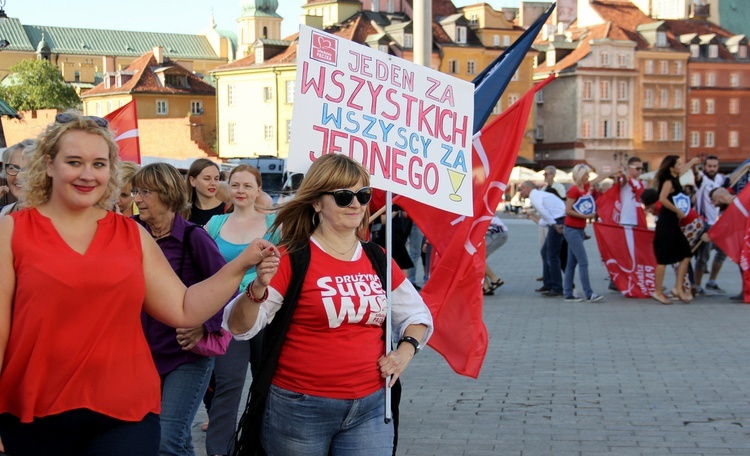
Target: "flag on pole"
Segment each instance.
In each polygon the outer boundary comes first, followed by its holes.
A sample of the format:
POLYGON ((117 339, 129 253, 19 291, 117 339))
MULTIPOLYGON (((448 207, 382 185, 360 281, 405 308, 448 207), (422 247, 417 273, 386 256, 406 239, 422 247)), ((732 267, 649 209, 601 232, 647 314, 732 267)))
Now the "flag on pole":
POLYGON ((593 224, 596 239, 599 250, 608 272, 614 283, 624 296, 634 298, 649 298, 655 289, 655 278, 656 260, 653 248, 654 231, 646 229, 607 223, 597 222, 593 224))
POLYGON ((132 161, 140 164, 141 160, 139 142, 137 112, 135 100, 133 100, 107 115, 103 117, 109 121, 109 128, 114 132, 116 141, 118 145, 120 159, 126 161, 132 161))
POLYGON ((485 266, 485 248, 484 239, 488 226, 503 195, 523 138, 535 93, 555 77, 551 76, 531 90, 473 137, 473 216, 459 216, 401 196, 398 201, 422 231, 438 253, 429 280, 420 293, 433 314, 435 330, 428 344, 443 356, 456 373, 478 378, 488 345, 488 334, 482 318, 482 284, 485 266))
POLYGON ((475 85, 474 104, 474 116, 473 131, 478 132, 486 122, 500 97, 525 57, 540 31, 555 8, 557 3, 553 3, 547 11, 543 14, 513 43, 489 65, 472 81, 475 85))

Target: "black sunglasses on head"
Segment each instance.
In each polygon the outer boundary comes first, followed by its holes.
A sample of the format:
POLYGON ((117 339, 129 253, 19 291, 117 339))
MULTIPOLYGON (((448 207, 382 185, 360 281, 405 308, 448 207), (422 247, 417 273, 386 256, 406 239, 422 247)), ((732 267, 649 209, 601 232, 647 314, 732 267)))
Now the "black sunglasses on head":
POLYGON ((368 187, 363 187, 356 192, 354 192, 345 189, 326 192, 323 192, 324 195, 332 195, 337 206, 342 207, 347 207, 352 204, 355 196, 360 205, 365 205, 369 203, 372 197, 372 188, 368 187))
MULTIPOLYGON (((66 124, 75 121, 79 119, 79 117, 66 113, 60 113, 56 115, 55 122, 61 124, 66 124)), ((93 116, 83 116, 83 118, 94 122, 98 126, 103 128, 107 128, 109 124, 108 120, 101 117, 93 116)))

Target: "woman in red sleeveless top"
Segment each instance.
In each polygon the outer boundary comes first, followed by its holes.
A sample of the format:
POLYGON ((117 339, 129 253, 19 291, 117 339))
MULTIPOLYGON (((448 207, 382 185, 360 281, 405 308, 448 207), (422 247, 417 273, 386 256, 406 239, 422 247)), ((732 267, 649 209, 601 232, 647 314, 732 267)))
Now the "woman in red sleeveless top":
POLYGON ((25 177, 25 209, 0 219, 0 436, 5 451, 15 456, 44 454, 75 455, 92 453, 114 455, 154 455, 158 452, 160 399, 159 378, 141 327, 140 314, 142 310, 172 327, 196 327, 214 314, 231 298, 248 268, 257 265, 259 280, 268 282, 278 266, 278 256, 271 242, 257 240, 209 279, 186 288, 177 277, 152 237, 132 220, 107 210, 117 189, 118 149, 106 120, 71 111, 60 115, 37 139, 25 177))

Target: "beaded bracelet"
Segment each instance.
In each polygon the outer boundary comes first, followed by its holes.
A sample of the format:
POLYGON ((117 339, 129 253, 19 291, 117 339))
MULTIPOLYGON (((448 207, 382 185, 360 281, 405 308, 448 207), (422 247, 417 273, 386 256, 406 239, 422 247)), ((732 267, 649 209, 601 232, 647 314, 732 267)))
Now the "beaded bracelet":
POLYGON ((245 292, 246 296, 252 301, 256 303, 261 303, 265 301, 268 297, 268 289, 267 286, 262 297, 260 298, 256 298, 252 292, 252 286, 254 285, 254 281, 253 281, 246 287, 245 292))

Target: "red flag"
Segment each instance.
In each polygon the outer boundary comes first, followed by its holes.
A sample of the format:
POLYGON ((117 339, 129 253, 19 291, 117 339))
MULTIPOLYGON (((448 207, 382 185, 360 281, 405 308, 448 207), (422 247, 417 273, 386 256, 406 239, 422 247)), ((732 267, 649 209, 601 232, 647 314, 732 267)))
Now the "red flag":
POLYGON ((750 186, 746 186, 740 194, 733 201, 725 211, 721 215, 718 220, 709 231, 708 234, 712 241, 737 264, 742 264, 740 259, 745 241, 746 234, 743 229, 747 223, 748 213, 750 210, 750 186))
POLYGON ((420 228, 439 255, 430 276, 421 293, 432 313, 436 327, 428 344, 443 356, 456 373, 477 378, 487 350, 488 336, 482 317, 482 283, 485 265, 485 250, 484 237, 491 219, 503 195, 524 134, 535 93, 555 77, 551 77, 536 86, 473 137, 473 174, 474 216, 459 216, 407 198, 399 198, 398 202, 420 228))
POLYGON ((114 132, 116 141, 119 147, 119 155, 121 160, 132 161, 140 164, 140 153, 138 133, 138 125, 135 99, 128 103, 107 115, 105 117, 109 122, 109 128, 114 132))
MULTIPOLYGON (((741 257, 740 266, 743 272, 743 301, 746 303, 750 303, 750 217, 746 217, 745 234, 741 257)), ((745 190, 747 190, 747 186, 745 190)))
POLYGON ((593 224, 598 248, 610 276, 617 287, 626 297, 639 298, 649 298, 655 289, 654 275, 657 264, 653 248, 654 232, 646 229, 597 222, 593 224))
MULTIPOLYGON (((620 184, 615 184, 597 199, 596 203, 597 207, 597 214, 602 222, 606 224, 620 224, 620 216, 622 208, 620 188, 620 184)), ((643 184, 639 181, 629 179, 629 184, 633 190, 637 200, 640 201, 640 196, 643 192, 644 188, 643 184)), ((644 209, 640 205, 637 207, 638 227, 646 228, 647 226, 644 209)))

